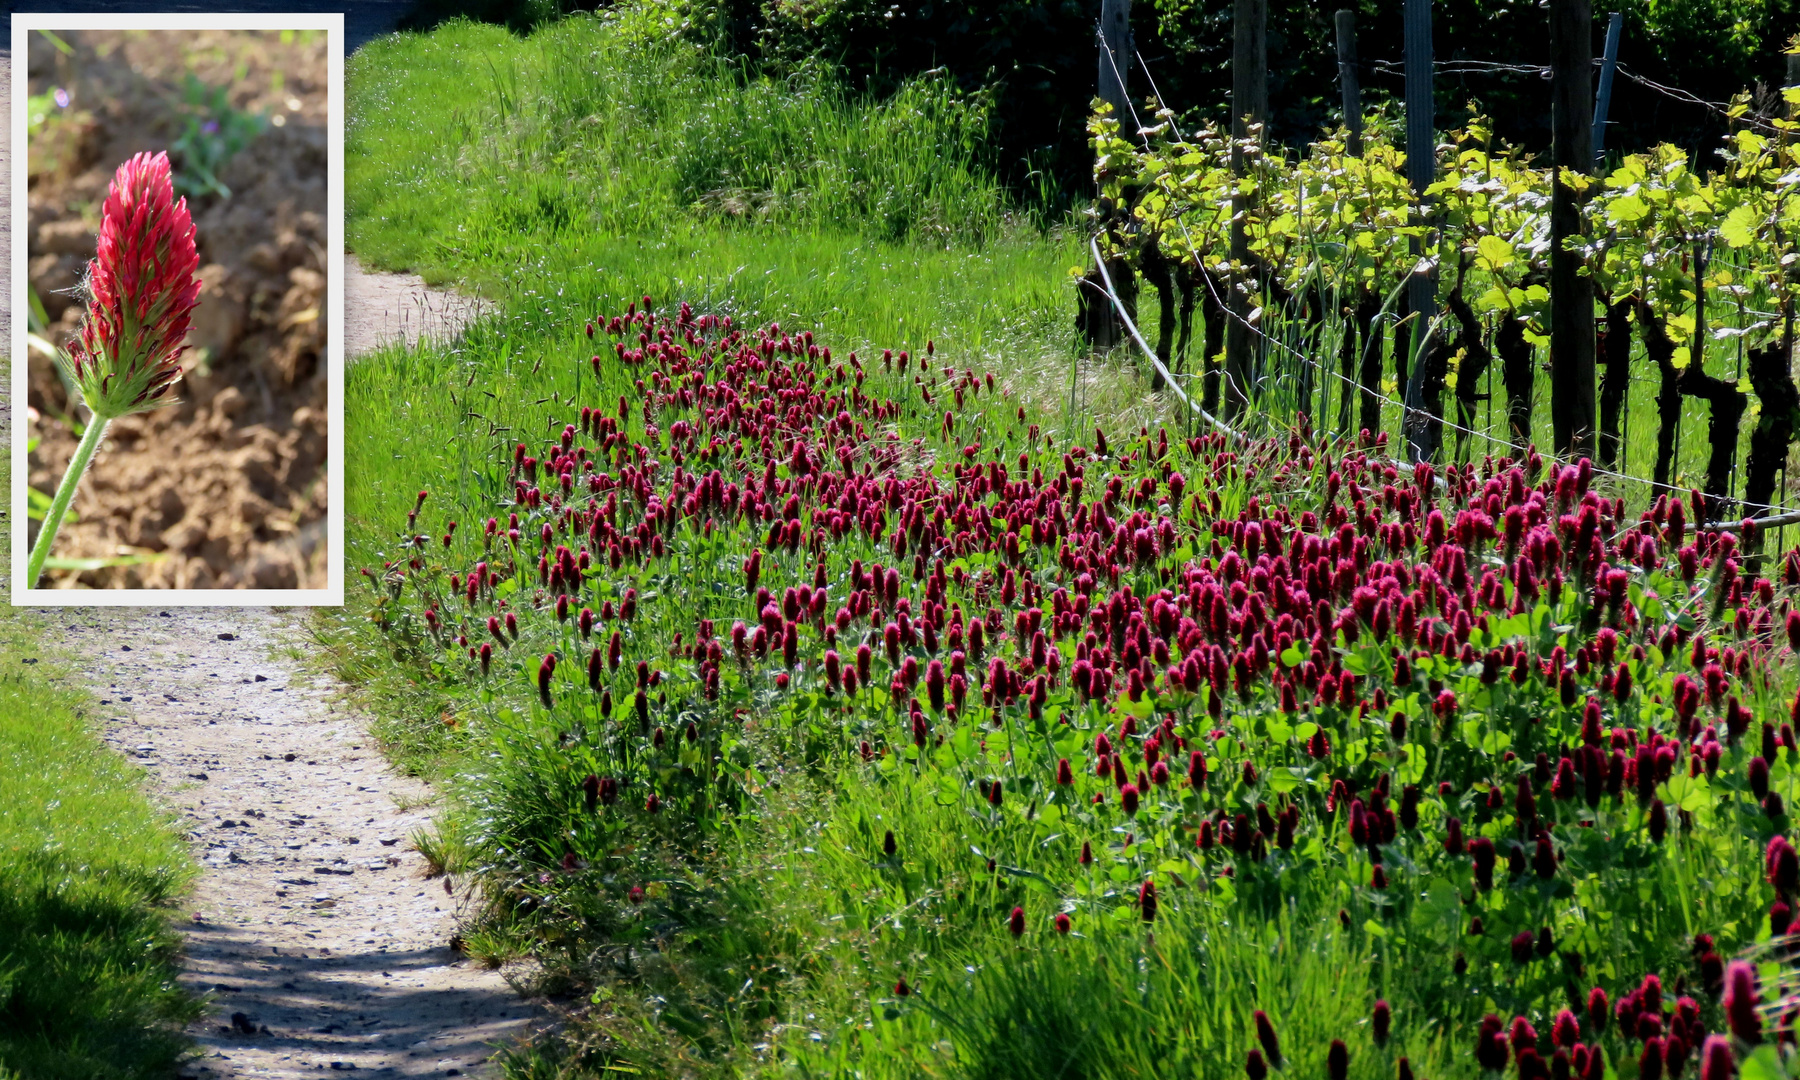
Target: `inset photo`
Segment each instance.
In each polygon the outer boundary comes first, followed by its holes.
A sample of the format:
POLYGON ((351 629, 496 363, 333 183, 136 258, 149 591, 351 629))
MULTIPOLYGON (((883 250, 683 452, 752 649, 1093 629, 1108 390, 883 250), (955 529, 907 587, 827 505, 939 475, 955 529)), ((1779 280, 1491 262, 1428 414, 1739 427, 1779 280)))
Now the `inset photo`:
POLYGON ((13 594, 15 604, 341 603, 341 275, 342 15, 267 16, 14 16, 13 169, 13 594))

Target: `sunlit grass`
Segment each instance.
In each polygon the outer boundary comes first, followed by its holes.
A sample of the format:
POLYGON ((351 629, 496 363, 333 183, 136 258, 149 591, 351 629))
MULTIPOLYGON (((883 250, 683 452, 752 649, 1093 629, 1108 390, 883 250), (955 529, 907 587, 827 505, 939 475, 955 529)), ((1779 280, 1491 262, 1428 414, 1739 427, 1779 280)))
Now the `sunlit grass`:
POLYGON ((0 1017, 0 1066, 24 1078, 166 1078, 188 1047, 180 1027, 198 1013, 195 1001, 173 982, 180 963, 168 908, 181 895, 193 871, 185 846, 165 815, 151 808, 140 788, 142 775, 97 739, 87 698, 72 686, 69 670, 37 645, 39 633, 26 613, 13 613, 0 620, 0 1017))
MULTIPOLYGON (((1473 1076, 1470 1031, 1487 1010, 1547 1018, 1590 984, 1692 976, 1694 933, 1714 933, 1725 950, 1768 936, 1760 845, 1777 826, 1729 791, 1693 835, 1645 849, 1646 810, 1625 798, 1609 802, 1586 831, 1558 811, 1580 895, 1527 879, 1484 894, 1436 840, 1453 812, 1503 842, 1513 820, 1478 803, 1531 762, 1503 754, 1569 714, 1541 684, 1510 699, 1447 661, 1431 673, 1479 703, 1480 722, 1439 736, 1460 783, 1428 793, 1389 894, 1371 889, 1371 865, 1322 802, 1321 772, 1258 687, 1217 722, 1259 768, 1292 770, 1266 797, 1305 805, 1302 846, 1232 878, 1194 849, 1201 796, 1174 789, 1132 820, 1108 818, 1048 784, 1058 756, 1079 760, 1120 717, 1061 686, 1040 724, 1010 711, 998 726, 950 725, 943 745, 916 753, 883 686, 848 711, 820 691, 809 666, 784 693, 761 665, 743 664, 722 702, 695 700, 692 659, 669 651, 701 618, 753 620, 741 559, 763 547, 770 588, 812 583, 815 559, 771 550, 758 524, 676 525, 667 554, 588 579, 595 597, 640 590, 623 668, 598 677, 625 710, 637 660, 671 673, 669 714, 695 718, 700 750, 664 776, 685 801, 650 818, 638 790, 614 812, 582 808, 582 783, 641 732, 602 712, 577 662, 593 643, 529 602, 484 677, 455 645, 428 630, 421 601, 440 579, 488 556, 481 523, 515 509, 509 468, 518 443, 538 451, 585 408, 638 408, 651 369, 615 362, 610 337, 587 326, 636 302, 811 332, 839 364, 858 351, 873 395, 902 403, 889 427, 909 447, 905 475, 980 443, 975 460, 1056 476, 1065 450, 1105 430, 1115 449, 1088 462, 1089 503, 1109 473, 1166 485, 1159 454, 1120 460, 1163 426, 1192 491, 1218 491, 1227 523, 1254 495, 1266 508, 1323 513, 1320 467, 1291 460, 1279 444, 1248 449, 1258 471, 1182 445, 1183 419, 1127 355, 1078 360, 1069 269, 1086 261, 1079 232, 1022 223, 994 198, 955 122, 914 101, 888 168, 870 180, 908 206, 905 228, 842 178, 868 162, 872 107, 802 83, 774 92, 706 59, 633 43, 628 19, 603 41, 585 20, 522 40, 467 25, 381 43, 354 65, 350 242, 368 259, 488 291, 503 307, 452 343, 374 353, 349 368, 351 605, 320 623, 339 669, 377 700, 391 747, 451 790, 454 805, 420 843, 437 865, 476 877, 485 903, 463 930, 473 956, 536 960, 538 987, 572 1002, 570 1024, 507 1058, 510 1075, 1134 1077, 1242 1076, 1253 1008, 1276 1015, 1293 1076, 1320 1076, 1331 1038, 1351 1041, 1353 1080, 1393 1077, 1400 1055, 1422 1076, 1473 1076), (932 368, 994 374, 995 385, 954 410, 879 364, 880 349, 926 351, 932 368), (1577 959, 1512 960, 1510 934, 1554 924, 1577 959), (1364 1035, 1377 996, 1395 1006, 1395 1038, 1376 1050, 1364 1035), (1144 926, 1130 902, 1148 876, 1165 890, 1155 925, 1144 926), (551 708, 532 691, 541 657, 561 656, 551 708), (939 144, 936 186, 919 187, 908 163, 939 144), (1009 782, 1004 812, 975 792, 989 771, 1009 782), (892 751, 866 763, 852 748, 865 735, 892 751), (378 583, 418 557, 415 584, 378 583), (1017 940, 1006 923, 1015 903, 1027 921, 1017 940), (1472 934, 1473 906, 1493 928, 1472 934)), ((1382 716, 1333 719, 1345 769, 1396 761, 1382 716)), ((836 602, 851 560, 890 560, 882 546, 853 531, 820 555, 836 602)), ((1792 666, 1783 658, 1741 689, 1759 718, 1791 701, 1792 666)), ((1681 656, 1643 659, 1641 699, 1663 694, 1681 656)), ((1253 814, 1259 795, 1226 774, 1205 798, 1253 814)), ((1289 414, 1277 386, 1254 422, 1282 432, 1289 414)), ((1573 590, 1530 615, 1559 635, 1551 615, 1583 604, 1573 590)), ((1141 566, 1120 577, 1146 597, 1168 582, 1141 566)), ((1742 774, 1749 743, 1729 750, 1718 791, 1742 774)), ((1198 700, 1180 705, 1182 730, 1203 746, 1198 700)), ((1364 659, 1373 686, 1393 660, 1384 641, 1364 659)), ((631 440, 692 410, 624 422, 631 440)), ((442 618, 466 614, 446 592, 442 618)), ((1643 578, 1672 597, 1683 584, 1643 578)))

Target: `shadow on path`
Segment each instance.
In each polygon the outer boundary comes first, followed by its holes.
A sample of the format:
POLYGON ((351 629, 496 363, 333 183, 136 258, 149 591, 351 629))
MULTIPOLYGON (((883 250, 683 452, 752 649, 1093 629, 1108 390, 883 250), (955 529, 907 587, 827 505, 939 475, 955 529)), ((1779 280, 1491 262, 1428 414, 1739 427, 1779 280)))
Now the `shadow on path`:
POLYGON ((499 973, 468 962, 449 948, 463 896, 447 890, 406 838, 430 826, 433 792, 391 770, 367 731, 366 718, 339 701, 332 683, 312 676, 295 660, 305 632, 292 615, 261 609, 148 609, 59 609, 46 615, 63 647, 80 656, 107 739, 146 770, 158 799, 178 815, 202 874, 186 904, 184 985, 210 1000, 205 1018, 188 1029, 200 1052, 183 1075, 206 1080, 316 1076, 321 1069, 400 1077, 488 1074, 494 1045, 522 1032, 537 1013, 499 973))

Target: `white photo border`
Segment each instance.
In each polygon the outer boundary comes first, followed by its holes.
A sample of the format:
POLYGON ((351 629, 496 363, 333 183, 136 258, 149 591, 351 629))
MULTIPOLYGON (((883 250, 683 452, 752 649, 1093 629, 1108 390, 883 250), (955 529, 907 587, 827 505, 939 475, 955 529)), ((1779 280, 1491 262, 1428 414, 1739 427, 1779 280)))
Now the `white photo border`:
POLYGON ((344 13, 132 13, 74 14, 14 12, 11 21, 12 72, 11 103, 11 297, 11 468, 10 603, 16 607, 69 606, 97 607, 250 606, 341 606, 344 601, 344 236, 344 13), (327 140, 327 424, 327 586, 322 589, 50 589, 28 587, 24 579, 28 554, 27 375, 28 248, 27 85, 29 32, 38 29, 197 30, 323 30, 327 32, 328 81, 327 140))

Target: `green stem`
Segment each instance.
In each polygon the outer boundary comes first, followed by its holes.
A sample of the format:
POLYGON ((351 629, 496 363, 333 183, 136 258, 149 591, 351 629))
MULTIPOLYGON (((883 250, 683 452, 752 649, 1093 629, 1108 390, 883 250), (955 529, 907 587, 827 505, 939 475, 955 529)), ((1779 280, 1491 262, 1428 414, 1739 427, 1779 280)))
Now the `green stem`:
POLYGON ((56 534, 68 510, 80 481, 101 441, 110 421, 91 416, 89 422, 46 514, 38 537, 29 557, 26 584, 26 588, 34 588, 40 578, 56 534))

